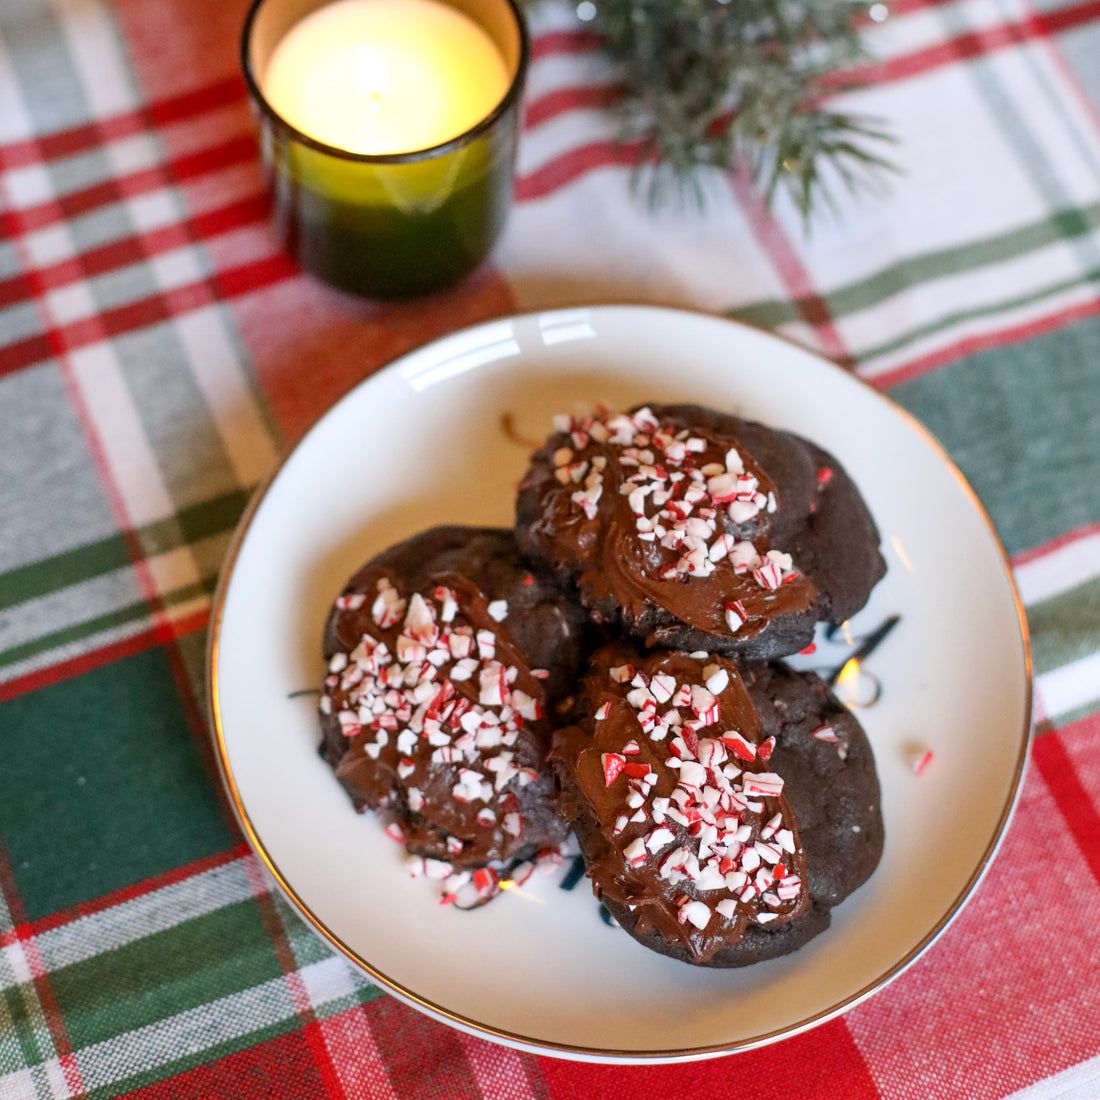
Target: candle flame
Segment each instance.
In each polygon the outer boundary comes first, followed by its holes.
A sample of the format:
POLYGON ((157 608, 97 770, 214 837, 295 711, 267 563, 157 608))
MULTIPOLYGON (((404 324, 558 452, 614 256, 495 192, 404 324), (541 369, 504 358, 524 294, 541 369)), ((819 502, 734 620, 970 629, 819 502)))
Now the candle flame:
POLYGON ((844 664, 836 678, 836 686, 840 686, 848 684, 859 676, 861 667, 861 663, 859 659, 853 657, 844 664))
POLYGON ((356 50, 353 61, 353 77, 356 89, 368 98, 371 108, 376 110, 380 108, 384 98, 389 91, 390 82, 389 73, 384 59, 378 50, 370 46, 363 46, 356 50))
POLYGON ((514 879, 501 879, 498 885, 501 891, 510 891, 528 900, 541 904, 545 904, 545 899, 539 897, 525 890, 516 883, 514 879))

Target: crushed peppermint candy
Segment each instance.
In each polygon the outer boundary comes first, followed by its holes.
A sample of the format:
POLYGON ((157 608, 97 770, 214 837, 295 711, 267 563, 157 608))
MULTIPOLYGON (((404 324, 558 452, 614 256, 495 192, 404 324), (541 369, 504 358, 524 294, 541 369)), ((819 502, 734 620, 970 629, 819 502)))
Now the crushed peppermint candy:
MULTIPOLYGON (((799 578, 790 555, 777 550, 761 551, 753 541, 761 517, 777 512, 776 494, 747 469, 740 452, 660 421, 649 407, 630 413, 598 413, 576 419, 566 416, 554 417, 554 430, 568 437, 570 445, 562 445, 552 454, 556 480, 569 490, 572 503, 591 521, 597 517, 606 487, 604 478, 611 473, 634 518, 636 538, 666 550, 656 572, 660 579, 673 582, 712 575, 725 561, 735 574, 751 578, 762 590, 772 591, 799 578)), ((737 600, 724 606, 724 627, 734 634, 749 620, 744 606, 737 600)))
MULTIPOLYGON (((548 875, 562 865, 563 857, 559 848, 541 850, 534 860, 525 860, 451 872, 442 882, 443 891, 440 901, 440 905, 452 905, 456 908, 466 910, 479 907, 506 890, 522 887, 531 877, 536 870, 548 875)), ((430 876, 431 872, 426 867, 424 873, 430 876)))
MULTIPOLYGON (((359 611, 370 603, 370 617, 376 628, 398 632, 392 643, 365 633, 350 653, 337 653, 330 660, 319 709, 334 715, 345 738, 355 738, 365 756, 377 760, 387 749, 411 812, 423 810, 431 769, 446 766, 451 796, 458 807, 466 805, 477 830, 486 830, 485 846, 490 855, 515 849, 524 831, 516 791, 538 778, 536 771, 521 762, 516 745, 524 723, 542 717, 541 677, 533 675, 526 692, 517 686, 520 670, 501 659, 500 640, 492 629, 476 629, 461 612, 455 593, 443 585, 403 598, 388 578, 381 577, 373 594, 343 594, 335 603, 339 610, 359 611)), ((483 899, 497 890, 489 875, 478 871, 452 893, 469 886, 483 899)), ((497 599, 487 604, 488 618, 501 623, 508 615, 507 601, 497 599)), ((406 829, 396 820, 385 827, 388 834, 404 843, 406 829)), ((409 865, 432 877, 443 877, 429 860, 409 865)), ((467 842, 450 835, 446 844, 453 855, 461 854, 467 842)))
POLYGON ((722 693, 731 686, 731 672, 706 654, 698 654, 699 674, 678 679, 665 668, 650 675, 627 664, 608 669, 608 678, 650 739, 667 741, 666 768, 671 769, 676 784, 669 795, 655 795, 658 773, 637 759, 644 739, 628 738, 618 751, 600 754, 603 786, 622 794, 624 809, 610 823, 611 836, 621 837, 623 859, 633 871, 652 865, 660 882, 692 891, 676 897, 677 921, 701 930, 722 929, 743 919, 764 923, 796 909, 805 889, 794 868, 799 849, 793 827, 775 801, 783 795, 783 777, 766 770, 745 770, 750 764, 759 767, 771 756, 775 738, 756 745, 735 729, 722 727, 722 693))
POLYGON ((930 749, 918 749, 912 751, 910 755, 911 759, 911 767, 913 774, 918 776, 924 773, 931 764, 934 758, 934 754, 930 749))
POLYGON ((837 733, 833 726, 825 724, 812 731, 812 736, 816 739, 823 742, 837 745, 837 753, 841 760, 845 760, 847 756, 848 748, 847 744, 837 733))

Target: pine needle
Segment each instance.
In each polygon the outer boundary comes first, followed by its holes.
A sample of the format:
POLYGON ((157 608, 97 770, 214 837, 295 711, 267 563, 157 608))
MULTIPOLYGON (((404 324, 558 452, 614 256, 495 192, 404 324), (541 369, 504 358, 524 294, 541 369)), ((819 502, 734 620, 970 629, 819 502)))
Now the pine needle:
POLYGON ((877 119, 828 109, 824 94, 849 89, 842 73, 867 56, 860 30, 872 8, 884 10, 877 0, 598 0, 585 0, 576 8, 603 43, 624 93, 619 103, 619 139, 642 149, 636 181, 652 204, 659 205, 675 196, 701 206, 705 201, 701 170, 745 171, 767 206, 783 191, 793 202, 808 227, 814 211, 834 204, 833 184, 855 193, 880 186, 885 175, 896 170, 883 149, 895 140, 877 119))

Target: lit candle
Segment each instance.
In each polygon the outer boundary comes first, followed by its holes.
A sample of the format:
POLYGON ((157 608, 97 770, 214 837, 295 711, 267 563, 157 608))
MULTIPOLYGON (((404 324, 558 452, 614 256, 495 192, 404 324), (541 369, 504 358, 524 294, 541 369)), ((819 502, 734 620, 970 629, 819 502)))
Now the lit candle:
POLYGON ((511 81, 503 56, 485 31, 465 14, 436 0, 335 0, 292 27, 274 50, 261 81, 264 94, 274 110, 300 131, 326 144, 361 154, 394 154, 426 149, 451 141, 486 117, 502 99, 511 81))
POLYGON ((389 297, 427 292, 453 283, 481 263, 502 231, 510 204, 522 89, 530 50, 518 0, 252 0, 242 36, 242 68, 257 111, 262 149, 274 195, 274 217, 290 249, 306 269, 338 287, 369 296, 389 297))

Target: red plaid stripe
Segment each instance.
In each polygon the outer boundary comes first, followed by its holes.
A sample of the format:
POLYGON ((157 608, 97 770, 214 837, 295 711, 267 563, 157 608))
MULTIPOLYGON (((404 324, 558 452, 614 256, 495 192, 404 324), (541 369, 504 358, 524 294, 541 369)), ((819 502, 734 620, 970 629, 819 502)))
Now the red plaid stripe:
POLYGON ((176 622, 163 622, 106 646, 88 652, 76 657, 4 682, 0 684, 0 703, 19 695, 80 674, 206 628, 209 618, 209 609, 203 610, 176 622))
POLYGON ((6 167, 10 169, 73 156, 99 147, 105 143, 164 128, 240 102, 244 94, 243 80, 237 75, 183 94, 149 102, 137 110, 28 140, 0 146, 0 154, 6 167))
POLYGON ((1053 310, 1050 314, 1023 324, 1007 326, 994 331, 964 338, 953 342, 943 349, 913 359, 896 368, 878 374, 869 380, 872 385, 885 391, 896 385, 932 371, 971 354, 1028 340, 1100 313, 1100 298, 1068 308, 1053 310))
MULTIPOLYGON (((1094 762, 1087 777, 1081 774, 1075 757, 1084 755, 1081 751, 1086 745, 1094 749, 1100 745, 1100 714, 1093 714, 1055 733, 1046 734, 1036 739, 1032 758, 1055 800, 1059 812, 1079 848, 1082 861, 1100 885, 1100 811, 1092 796, 1100 790, 1100 777, 1094 762)), ((1098 758, 1093 752, 1088 759, 1094 761, 1098 758)))
MULTIPOLYGON (((151 894, 168 886, 186 881, 212 869, 225 866, 237 860, 247 860, 251 858, 250 848, 243 842, 235 848, 176 868, 163 874, 135 883, 120 890, 83 903, 71 909, 59 911, 34 922, 23 921, 0 936, 0 948, 15 940, 38 936, 90 916, 151 894)), ((8 881, 11 885, 5 896, 15 899, 20 912, 17 892, 14 888, 14 881, 9 874, 8 881)))
POLYGON ((231 1097, 235 1100, 285 1100, 288 1096, 300 1100, 329 1100, 342 1094, 330 1090, 327 1083, 318 1073, 308 1041, 302 1032, 292 1032, 225 1057, 181 1074, 125 1094, 128 1100, 183 1100, 190 1097, 231 1097))
POLYGON ((56 224, 77 219, 104 206, 158 190, 171 183, 177 185, 236 165, 256 162, 257 145, 251 134, 243 134, 199 151, 168 160, 159 166, 135 172, 62 195, 51 201, 20 209, 18 214, 19 228, 22 233, 29 233, 56 224))
POLYGON ((525 126, 532 128, 571 111, 605 109, 619 102, 622 97, 621 88, 610 83, 557 89, 525 103, 525 126))
POLYGON ((1037 560, 1078 540, 1100 532, 1100 523, 1095 523, 1076 528, 1063 534, 1041 546, 1018 555, 1013 558, 1013 566, 1019 566, 1037 560))
POLYGON ((531 59, 535 61, 558 54, 580 54, 590 52, 599 48, 600 40, 598 36, 592 33, 583 31, 553 31, 537 36, 531 44, 531 59))
POLYGON ((266 930, 273 944, 291 1000, 300 1022, 300 1034, 304 1039, 317 1076, 323 1085, 325 1097, 338 1097, 343 1094, 342 1083, 334 1065, 330 1050, 323 1035, 284 928, 275 908, 268 881, 256 862, 249 860, 245 863, 249 881, 266 930))
POLYGON ((5 934, 5 946, 9 952, 18 951, 53 1048, 42 1060, 55 1063, 71 1095, 79 1095, 83 1090, 81 1076, 57 1001, 50 983, 49 975, 40 958, 30 926, 26 920, 21 898, 5 851, 0 846, 0 889, 8 912, 15 924, 14 932, 5 934))
POLYGON ((516 180, 515 193, 517 200, 523 202, 545 198, 562 188, 590 173, 608 167, 633 167, 638 163, 641 147, 640 143, 618 145, 608 142, 593 142, 573 149, 551 160, 526 176, 521 176, 516 180))
POLYGON ((269 257, 218 272, 211 279, 151 295, 74 323, 51 328, 46 336, 29 338, 6 349, 0 374, 24 368, 62 351, 70 351, 163 322, 209 305, 217 298, 224 301, 245 295, 297 274, 299 270, 283 252, 269 257))
POLYGON ((403 1100, 432 1100, 444 1096, 454 1100, 480 1100, 475 1079, 463 1051, 462 1041, 454 1030, 419 1013, 392 997, 379 997, 364 1007, 377 1049, 387 1069, 394 1092, 403 1100))
MULTIPOLYGON (((1084 25, 1100 18, 1100 3, 1094 0, 1060 8, 1051 12, 1035 13, 1023 21, 1008 22, 988 30, 962 34, 938 44, 903 56, 862 66, 834 78, 833 82, 839 84, 854 80, 860 83, 877 84, 907 79, 955 62, 966 60, 1084 25)), ((927 1, 919 6, 934 7, 948 0, 927 1)))
POLYGON ((842 1019, 834 1021, 772 1047, 745 1052, 732 1057, 683 1065, 642 1067, 598 1066, 542 1059, 539 1064, 554 1100, 649 1100, 749 1094, 756 1100, 878 1100, 880 1094, 842 1019))
POLYGON ((732 179, 732 187, 748 218, 753 234, 772 262, 791 298, 798 303, 799 312, 816 335, 822 352, 839 363, 850 363, 847 350, 824 302, 814 291, 811 277, 777 221, 769 217, 760 199, 751 192, 747 182, 741 175, 732 179))
POLYGON ((321 1023, 321 1032, 340 1084, 341 1094, 349 1100, 399 1100, 399 1094, 394 1091, 386 1064, 379 1052, 366 1009, 357 1007, 331 1017, 321 1023))

